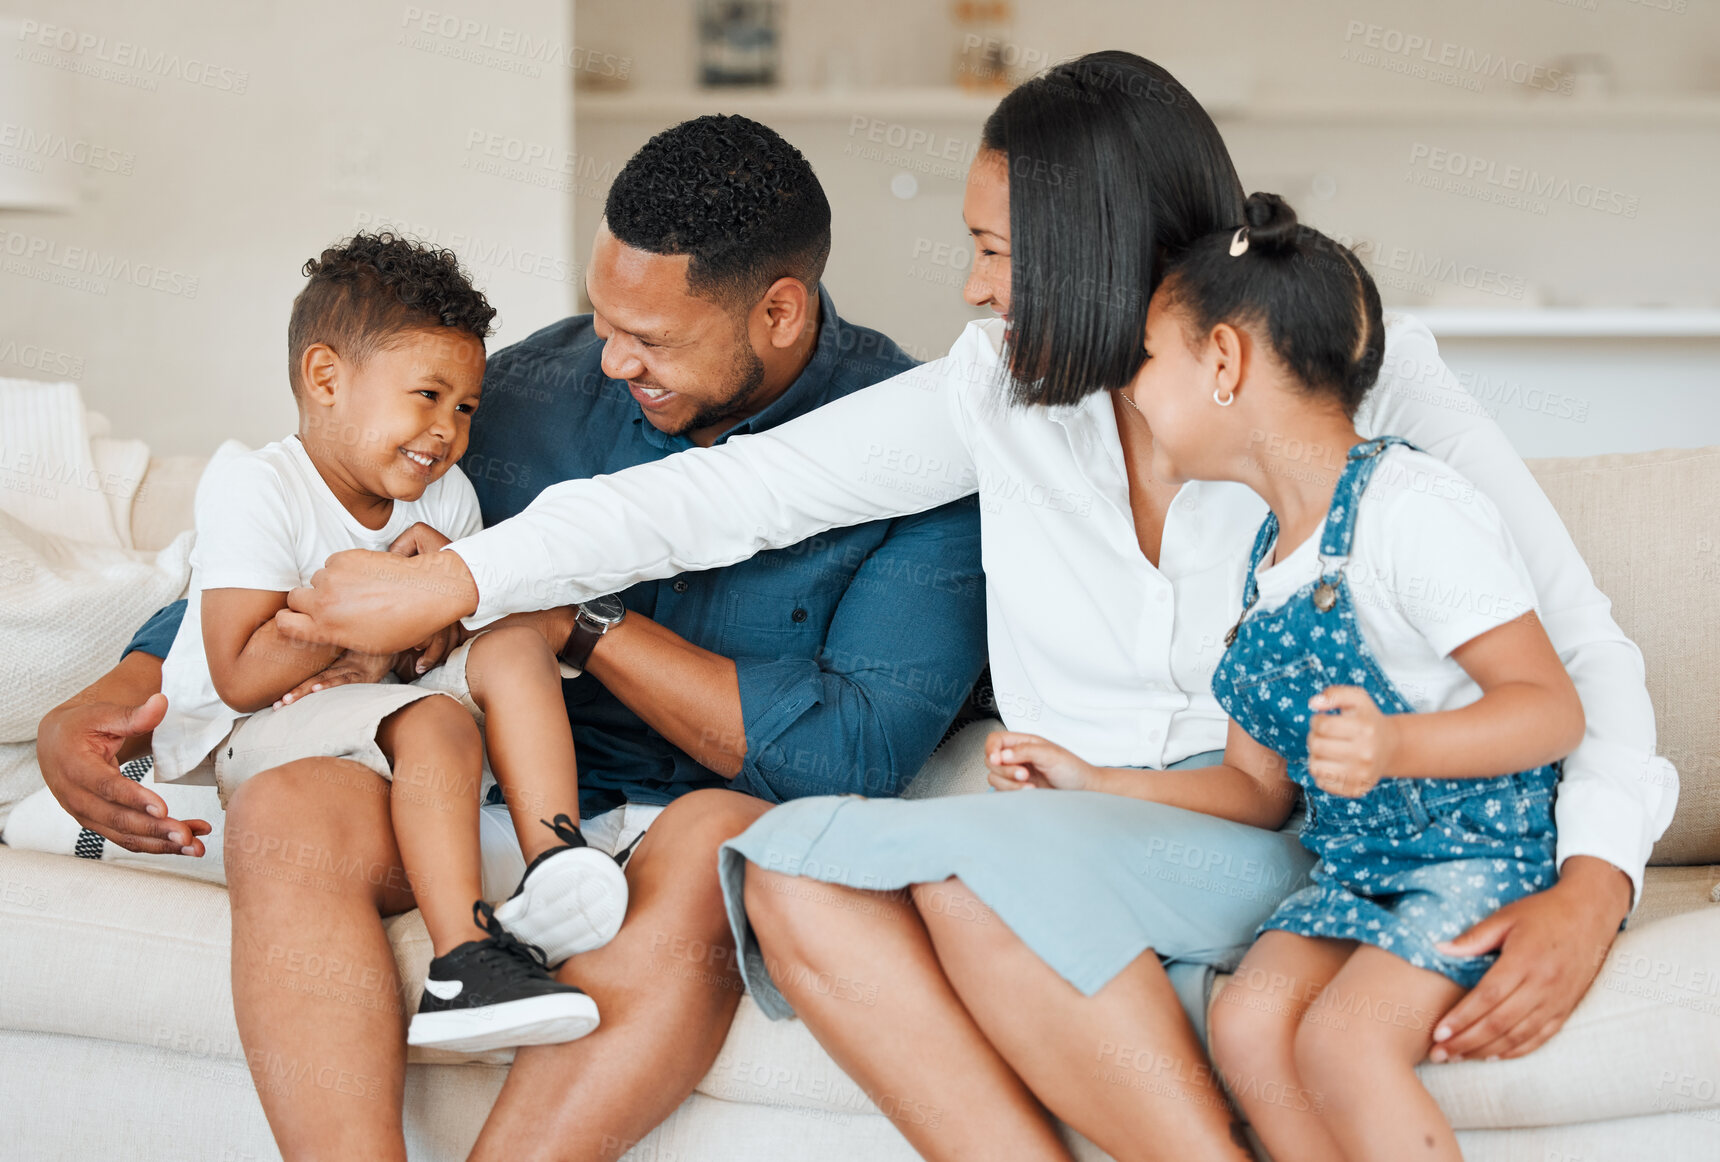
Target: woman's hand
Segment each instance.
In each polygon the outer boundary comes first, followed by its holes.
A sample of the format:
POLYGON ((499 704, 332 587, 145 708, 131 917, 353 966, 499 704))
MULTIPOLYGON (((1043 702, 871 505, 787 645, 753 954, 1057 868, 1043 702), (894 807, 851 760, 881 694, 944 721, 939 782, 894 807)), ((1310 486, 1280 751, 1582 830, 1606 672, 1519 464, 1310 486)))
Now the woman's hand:
POLYGON ((324 689, 347 684, 379 682, 395 664, 395 655, 371 655, 348 650, 341 654, 323 671, 307 679, 274 703, 273 708, 280 708, 310 694, 324 689))
POLYGON ((1317 786, 1328 793, 1349 798, 1360 797, 1372 789, 1387 772, 1396 744, 1396 728, 1391 716, 1383 714, 1365 689, 1354 686, 1331 686, 1310 700, 1310 708, 1316 712, 1309 727, 1309 772, 1317 786))
POLYGON ((1099 769, 1079 758, 1066 749, 1035 735, 1003 731, 991 732, 986 741, 988 779, 992 786, 1003 791, 1033 787, 1073 790, 1095 789, 1099 769))

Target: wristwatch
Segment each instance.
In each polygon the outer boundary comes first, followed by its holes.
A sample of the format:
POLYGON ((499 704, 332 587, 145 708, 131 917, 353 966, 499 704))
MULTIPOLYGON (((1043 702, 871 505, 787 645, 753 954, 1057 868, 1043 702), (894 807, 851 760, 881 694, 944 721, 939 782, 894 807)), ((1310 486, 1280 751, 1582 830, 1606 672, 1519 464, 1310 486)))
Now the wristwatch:
POLYGON ((592 599, 577 606, 574 626, 566 643, 558 655, 559 660, 576 669, 583 671, 598 640, 624 619, 627 609, 618 595, 612 594, 592 599))

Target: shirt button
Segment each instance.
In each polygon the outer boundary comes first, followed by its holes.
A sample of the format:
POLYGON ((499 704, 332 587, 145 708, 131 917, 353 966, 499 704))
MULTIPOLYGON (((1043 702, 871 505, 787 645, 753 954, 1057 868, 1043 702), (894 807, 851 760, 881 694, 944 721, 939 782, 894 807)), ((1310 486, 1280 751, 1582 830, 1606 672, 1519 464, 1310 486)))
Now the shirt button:
POLYGON ((802 623, 806 621, 808 617, 808 612, 803 608, 796 608, 791 615, 792 620, 796 623, 802 623))
POLYGON ((683 579, 678 579, 672 585, 673 591, 679 594, 687 592, 690 583, 683 579))
POLYGON ((1168 594, 1164 589, 1160 589, 1154 593, 1154 597, 1155 601, 1162 603, 1168 599, 1168 594))
POLYGON ((1161 731, 1157 729, 1154 729, 1149 732, 1149 739, 1155 743, 1159 741, 1161 737, 1161 731))

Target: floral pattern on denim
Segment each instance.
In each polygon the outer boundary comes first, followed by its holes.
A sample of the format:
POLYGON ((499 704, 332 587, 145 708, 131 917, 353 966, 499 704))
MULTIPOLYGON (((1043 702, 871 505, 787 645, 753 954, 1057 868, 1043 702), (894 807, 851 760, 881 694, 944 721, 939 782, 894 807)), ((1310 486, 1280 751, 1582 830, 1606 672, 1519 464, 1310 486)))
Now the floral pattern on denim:
POLYGON ((1381 451, 1404 440, 1382 437, 1352 448, 1320 534, 1321 576, 1268 613, 1252 611, 1258 592, 1255 571, 1278 535, 1276 517, 1269 514, 1257 535, 1247 577, 1243 616, 1212 680, 1215 694, 1232 718, 1256 740, 1283 756, 1308 805, 1300 839, 1318 858, 1311 885, 1290 896, 1261 928, 1369 943, 1469 988, 1477 983, 1496 957, 1450 958, 1436 948, 1511 901, 1550 887, 1555 878, 1553 804, 1558 775, 1557 763, 1487 779, 1387 778, 1356 799, 1319 790, 1308 774, 1309 699, 1332 684, 1363 687, 1386 715, 1414 712, 1368 648, 1344 572, 1354 532, 1354 516, 1381 451))

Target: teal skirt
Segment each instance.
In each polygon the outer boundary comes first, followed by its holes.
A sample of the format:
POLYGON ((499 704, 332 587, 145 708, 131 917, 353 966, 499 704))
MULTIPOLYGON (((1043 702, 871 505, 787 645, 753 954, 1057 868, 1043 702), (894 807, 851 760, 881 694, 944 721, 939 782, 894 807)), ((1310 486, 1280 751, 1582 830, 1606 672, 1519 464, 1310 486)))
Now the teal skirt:
MULTIPOLYGON (((1149 948, 1165 963, 1198 1031, 1204 1032, 1204 995, 1213 972, 1232 969, 1281 901, 1306 884, 1313 859, 1290 829, 1274 832, 1156 803, 1108 794, 1039 789, 912 800, 830 796, 795 800, 772 809, 721 850, 718 869, 746 983, 760 1009, 775 1020, 794 1015, 767 972, 744 908, 746 865, 860 889, 887 891, 958 877, 1036 954, 1084 995, 1092 995, 1149 948)), ((1182 761, 1177 767, 1211 766, 1223 757, 1215 751, 1182 761)))

